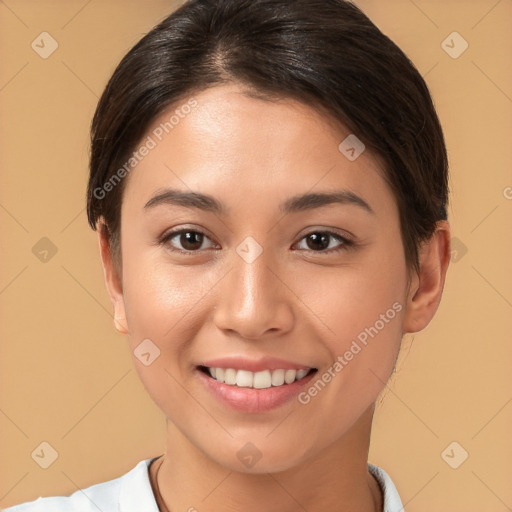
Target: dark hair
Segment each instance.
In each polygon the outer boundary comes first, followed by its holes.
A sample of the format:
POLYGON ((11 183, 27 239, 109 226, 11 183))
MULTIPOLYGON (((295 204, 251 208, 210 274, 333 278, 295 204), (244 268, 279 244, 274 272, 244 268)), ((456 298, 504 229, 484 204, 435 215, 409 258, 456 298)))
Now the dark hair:
POLYGON ((402 238, 407 266, 418 271, 418 246, 431 237, 439 220, 445 219, 448 196, 448 163, 443 134, 429 91, 422 77, 408 57, 351 2, 340 0, 188 0, 143 37, 121 60, 102 94, 92 121, 91 136, 90 174, 87 193, 87 216, 92 229, 103 218, 114 260, 121 270, 120 238, 121 206, 124 179, 115 186, 105 187, 134 151, 152 122, 163 110, 192 95, 217 85, 234 82, 243 86, 249 96, 270 101, 282 98, 291 98, 315 107, 343 124, 384 161, 386 178, 395 195, 399 211, 402 238))

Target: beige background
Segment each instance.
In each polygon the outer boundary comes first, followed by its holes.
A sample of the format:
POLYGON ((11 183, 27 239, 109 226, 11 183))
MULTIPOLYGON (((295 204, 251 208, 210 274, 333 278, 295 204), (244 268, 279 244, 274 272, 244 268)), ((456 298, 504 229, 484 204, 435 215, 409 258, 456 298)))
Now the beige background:
MULTIPOLYGON (((145 33, 176 6, 172 1, 56 1, 0 0, 0 117, 1 121, 0 246, 0 508, 47 495, 66 494, 125 473, 141 460, 164 452, 164 416, 148 396, 137 377, 125 338, 114 331, 110 303, 104 286, 95 233, 87 226, 85 210, 89 124, 99 95, 120 57, 145 33), (42 31, 49 32, 60 46, 51 56, 43 60, 30 46, 42 31), (30 455, 45 441, 58 452, 58 459, 47 469, 42 469, 30 455), (31 250, 45 236, 58 250, 42 263, 31 250)), ((406 338, 398 365, 375 417, 369 461, 382 466, 396 483, 407 511, 498 512, 512 509, 512 404, 511 367, 512 290, 510 262, 512 248, 512 146, 512 0, 441 1, 417 0, 362 0, 356 2, 413 60, 431 88, 446 135, 451 167, 451 220, 454 251, 441 307, 432 323, 420 334, 406 338), (455 30, 469 43, 467 50, 454 60, 441 44, 455 30), (441 456, 453 440, 460 444, 445 459, 458 462, 463 447, 469 458, 455 470, 441 456)), ((461 48, 462 39, 447 40, 453 51, 461 48)))

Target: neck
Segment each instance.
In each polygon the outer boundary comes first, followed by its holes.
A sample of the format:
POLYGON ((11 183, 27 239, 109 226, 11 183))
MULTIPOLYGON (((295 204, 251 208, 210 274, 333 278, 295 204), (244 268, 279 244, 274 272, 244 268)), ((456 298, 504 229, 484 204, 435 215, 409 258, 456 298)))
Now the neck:
POLYGON ((162 459, 155 462, 150 469, 150 477, 160 510, 202 510, 210 512, 234 512, 242 509, 247 512, 295 512, 299 508, 309 512, 357 510, 361 512, 383 512, 382 494, 378 483, 368 471, 367 464, 370 435, 374 406, 372 405, 344 436, 331 444, 321 452, 292 468, 274 473, 242 473, 219 465, 191 443, 171 422, 167 421, 167 449, 162 459), (154 476, 158 469, 158 494, 154 476))

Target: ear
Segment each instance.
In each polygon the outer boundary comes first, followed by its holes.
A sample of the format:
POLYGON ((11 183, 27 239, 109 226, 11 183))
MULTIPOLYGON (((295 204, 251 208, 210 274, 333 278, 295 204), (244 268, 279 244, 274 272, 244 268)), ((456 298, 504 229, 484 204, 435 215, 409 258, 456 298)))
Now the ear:
POLYGON ((421 246, 419 253, 420 269, 419 274, 414 273, 410 286, 405 311, 403 329, 406 334, 421 331, 430 323, 440 303, 444 286, 446 274, 450 260, 450 227, 448 222, 444 220, 438 222, 434 233, 431 238, 421 246))
POLYGON ((106 287, 112 303, 114 311, 114 323, 117 330, 123 334, 129 334, 127 326, 122 285, 122 279, 117 268, 115 266, 110 246, 108 229, 103 219, 97 222, 97 230, 98 240, 106 287))

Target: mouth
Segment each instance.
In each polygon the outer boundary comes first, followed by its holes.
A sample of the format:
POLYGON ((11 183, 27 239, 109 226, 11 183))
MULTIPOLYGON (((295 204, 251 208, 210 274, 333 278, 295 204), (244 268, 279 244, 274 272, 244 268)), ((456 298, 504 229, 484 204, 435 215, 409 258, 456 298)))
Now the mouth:
POLYGON ((243 413, 266 413, 276 409, 287 403, 292 404, 294 399, 308 384, 318 371, 317 367, 310 366, 297 361, 286 360, 268 355, 262 355, 258 358, 243 357, 238 353, 217 358, 200 361, 195 366, 195 373, 206 390, 208 397, 224 407, 243 413))
POLYGON ((267 369, 255 372, 243 369, 212 367, 202 365, 198 365, 197 369, 211 379, 219 383, 234 387, 242 388, 263 389, 274 388, 291 385, 295 382, 301 381, 311 375, 317 372, 317 368, 277 369, 267 369))
MULTIPOLYGON (((278 408, 286 403, 291 404, 297 396, 312 379, 317 372, 317 368, 299 367, 302 365, 292 365, 298 367, 293 369, 291 363, 285 364, 281 362, 278 366, 288 366, 288 368, 279 368, 268 362, 273 368, 262 369, 262 362, 253 365, 254 372, 250 371, 245 368, 238 368, 200 365, 196 366, 196 374, 206 389, 208 396, 224 407, 241 413, 260 414, 267 413, 278 408)), ((239 366, 251 366, 247 361, 239 366)), ((218 362, 216 364, 227 364, 218 362)), ((231 359, 230 364, 234 364, 231 359)))

